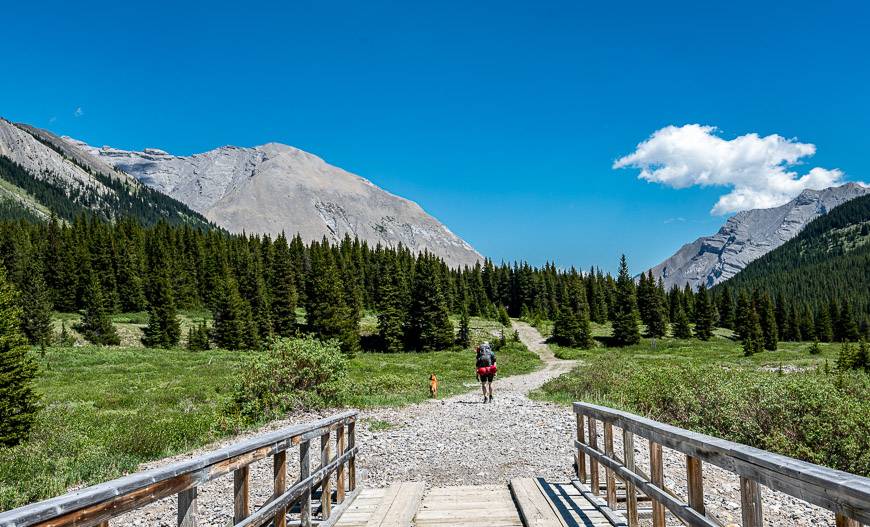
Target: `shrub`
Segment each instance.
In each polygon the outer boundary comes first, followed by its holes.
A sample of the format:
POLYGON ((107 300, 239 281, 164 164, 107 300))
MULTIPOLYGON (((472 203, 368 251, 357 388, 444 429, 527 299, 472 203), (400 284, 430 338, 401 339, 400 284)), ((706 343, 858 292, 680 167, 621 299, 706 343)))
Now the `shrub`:
POLYGON ((266 352, 253 353, 247 365, 243 367, 240 380, 235 384, 229 412, 251 421, 261 421, 271 419, 295 411, 320 408, 342 404, 345 395, 347 371, 347 359, 341 352, 340 343, 335 340, 324 342, 309 338, 277 339, 266 352))
POLYGON ((663 422, 861 475, 870 475, 870 376, 857 372, 826 374, 807 372, 783 374, 747 368, 729 368, 700 363, 666 364, 635 363, 628 359, 609 356, 590 360, 572 372, 544 385, 543 392, 560 400, 583 400, 620 408, 663 422))

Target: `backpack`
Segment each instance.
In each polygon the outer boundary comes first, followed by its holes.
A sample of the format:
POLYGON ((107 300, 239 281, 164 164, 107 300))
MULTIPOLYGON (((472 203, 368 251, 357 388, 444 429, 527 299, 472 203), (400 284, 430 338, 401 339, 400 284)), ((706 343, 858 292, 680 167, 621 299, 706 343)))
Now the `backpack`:
POLYGON ((482 348, 479 352, 477 356, 476 365, 477 368, 488 367, 492 366, 493 359, 493 355, 492 351, 488 348, 482 348))

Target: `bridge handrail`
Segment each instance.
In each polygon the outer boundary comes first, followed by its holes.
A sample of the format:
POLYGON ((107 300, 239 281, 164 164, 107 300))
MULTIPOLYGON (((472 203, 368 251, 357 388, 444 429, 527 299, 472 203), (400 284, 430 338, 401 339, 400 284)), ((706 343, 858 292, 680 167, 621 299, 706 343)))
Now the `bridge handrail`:
POLYGON ((592 492, 598 493, 600 486, 598 464, 604 465, 608 505, 616 506, 615 477, 625 481, 628 494, 626 504, 630 525, 637 525, 636 489, 652 498, 654 526, 664 525, 664 506, 689 526, 717 526, 718 522, 704 513, 702 462, 710 463, 740 476, 742 514, 744 527, 762 526, 762 508, 759 484, 795 497, 835 513, 838 526, 855 526, 870 523, 870 479, 787 457, 730 441, 687 430, 623 411, 584 402, 575 402, 573 408, 577 418, 577 476, 586 483, 586 456, 589 456, 592 492), (686 454, 688 503, 684 502, 664 487, 662 446, 686 454), (650 442, 650 476, 645 475, 634 463, 633 439, 635 435, 645 438, 650 442), (613 426, 623 430, 624 459, 620 460, 613 453, 613 426), (597 446, 597 421, 602 421, 604 429, 604 451, 597 446))
POLYGON ((323 419, 291 426, 265 434, 186 460, 129 475, 5 512, 0 513, 0 527, 50 526, 54 527, 73 526, 78 527, 107 526, 110 519, 172 495, 178 494, 178 525, 196 525, 197 486, 233 472, 234 476, 234 525, 262 525, 274 520, 276 527, 284 527, 286 507, 299 499, 303 500, 301 511, 303 525, 310 525, 312 488, 323 486, 322 510, 326 520, 331 504, 330 476, 336 472, 337 504, 345 497, 344 469, 347 464, 347 490, 352 493, 356 488, 355 458, 357 450, 355 435, 356 411, 346 411, 323 419), (269 456, 274 458, 274 492, 272 498, 261 510, 250 514, 248 502, 249 464, 269 456), (287 450, 296 445, 300 447, 300 474, 298 482, 288 490, 286 486, 287 450), (310 440, 320 438, 321 453, 319 469, 312 473, 310 469, 310 440), (334 431, 337 455, 332 454, 331 435, 334 431), (278 508, 271 502, 283 502, 278 508))

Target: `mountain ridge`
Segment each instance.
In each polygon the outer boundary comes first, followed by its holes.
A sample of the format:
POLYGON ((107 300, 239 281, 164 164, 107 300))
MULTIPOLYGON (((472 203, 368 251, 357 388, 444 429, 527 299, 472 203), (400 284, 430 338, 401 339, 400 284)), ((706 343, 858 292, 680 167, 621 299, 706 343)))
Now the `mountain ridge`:
POLYGON ((483 257, 470 245, 425 211, 417 203, 382 189, 367 179, 329 164, 320 157, 295 147, 274 142, 252 147, 226 145, 198 154, 179 156, 154 148, 132 151, 103 146, 95 147, 73 138, 63 137, 67 144, 88 154, 147 185, 179 200, 218 225, 232 232, 255 232, 276 235, 282 232, 300 234, 305 241, 326 238, 336 242, 346 235, 391 247, 400 244, 416 252, 427 251, 443 258, 453 266, 472 265, 483 261, 483 257))
POLYGON ((870 189, 857 183, 848 183, 820 190, 806 189, 791 201, 778 207, 742 211, 729 218, 716 234, 701 237, 680 247, 675 254, 650 269, 655 279, 662 278, 667 289, 674 286, 682 287, 687 283, 695 290, 702 282, 708 287, 712 287, 734 276, 754 260, 775 249, 794 237, 809 223, 837 206, 850 200, 870 193, 870 189))

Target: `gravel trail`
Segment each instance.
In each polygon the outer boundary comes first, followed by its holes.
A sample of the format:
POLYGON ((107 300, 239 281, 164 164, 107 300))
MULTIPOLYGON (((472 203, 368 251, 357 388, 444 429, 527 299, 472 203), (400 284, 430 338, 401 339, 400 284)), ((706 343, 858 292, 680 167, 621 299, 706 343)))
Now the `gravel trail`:
MULTIPOLYGON (((360 451, 358 465, 364 486, 379 487, 400 481, 425 481, 428 487, 487 484, 505 484, 513 477, 541 476, 563 481, 571 478, 575 419, 568 407, 529 399, 528 393, 549 380, 570 370, 576 362, 556 359, 538 331, 527 324, 515 321, 513 325, 523 342, 543 359, 544 366, 535 372, 495 380, 494 403, 483 404, 479 384, 468 383, 468 393, 441 400, 432 400, 399 408, 380 408, 361 411, 357 434, 360 451), (375 423, 386 430, 371 430, 375 423)), ((763 489, 766 526, 800 527, 834 525, 830 514, 796 499, 763 489)), ((704 477, 708 508, 724 522, 740 523, 739 486, 736 476, 705 464, 704 477)), ((226 526, 232 517, 232 476, 227 476, 199 488, 200 526, 226 526)), ((175 525, 175 499, 165 499, 113 521, 112 525, 175 525)), ((251 464, 251 504, 254 509, 266 502, 272 492, 271 459, 251 464)), ((148 464, 143 469, 168 463, 288 425, 316 419, 330 413, 306 414, 271 423, 260 430, 226 440, 202 450, 148 464)), ((664 449, 666 485, 685 498, 685 459, 679 453, 664 449)), ((648 445, 637 437, 635 458, 641 467, 648 466, 648 445)), ((288 475, 298 474, 298 458, 289 455, 288 475)), ((615 451, 622 456, 621 434, 616 434, 615 451)), ((668 524, 679 525, 671 518, 668 524)))

